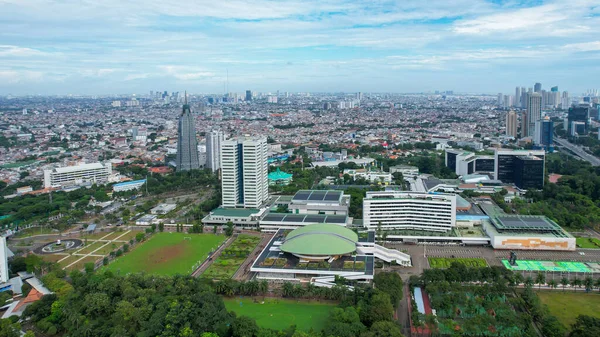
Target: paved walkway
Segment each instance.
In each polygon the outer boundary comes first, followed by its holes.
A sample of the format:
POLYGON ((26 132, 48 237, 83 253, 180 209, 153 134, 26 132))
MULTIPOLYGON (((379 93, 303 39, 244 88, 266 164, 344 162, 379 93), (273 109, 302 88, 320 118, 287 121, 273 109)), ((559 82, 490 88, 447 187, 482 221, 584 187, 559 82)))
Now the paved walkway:
POLYGON ((114 239, 105 239, 116 232, 111 232, 97 240, 93 240, 92 244, 98 242, 105 243, 99 247, 88 253, 77 253, 88 247, 89 245, 83 247, 77 251, 72 254, 62 253, 67 256, 57 261, 59 263, 71 256, 80 256, 82 257, 66 266, 62 269, 66 269, 87 258, 88 257, 97 257, 99 258, 107 255, 95 254, 94 253, 110 244, 115 243, 125 243, 128 241, 122 240, 117 240, 130 232, 129 230, 124 232, 118 236, 114 239))
POLYGON ((237 238, 237 235, 232 235, 234 236, 229 237, 226 242, 222 245, 207 259, 193 272, 191 273, 192 277, 198 277, 219 257, 223 250, 230 246, 233 241, 237 238))

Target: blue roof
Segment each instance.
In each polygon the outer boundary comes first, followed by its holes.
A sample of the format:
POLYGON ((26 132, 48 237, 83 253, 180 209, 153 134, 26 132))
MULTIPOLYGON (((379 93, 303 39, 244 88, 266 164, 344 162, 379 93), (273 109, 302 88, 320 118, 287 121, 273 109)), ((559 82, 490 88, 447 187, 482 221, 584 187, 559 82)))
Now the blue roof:
POLYGON ((86 231, 94 231, 96 228, 96 224, 91 224, 87 227, 86 231))
POLYGON ((120 183, 115 184, 114 186, 124 186, 138 184, 142 184, 146 182, 146 179, 141 179, 143 180, 128 181, 120 183))

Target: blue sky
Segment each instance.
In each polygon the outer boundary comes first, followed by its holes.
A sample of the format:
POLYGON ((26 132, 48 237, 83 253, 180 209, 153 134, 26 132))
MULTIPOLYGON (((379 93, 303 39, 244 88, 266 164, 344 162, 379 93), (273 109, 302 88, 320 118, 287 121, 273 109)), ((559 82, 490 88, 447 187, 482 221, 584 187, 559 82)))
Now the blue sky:
POLYGON ((529 87, 539 80, 546 88, 556 85, 575 94, 600 86, 600 0, 518 1, 442 0, 415 1, 279 0, 181 0, 174 2, 157 0, 0 0, 0 94, 88 94, 141 93, 158 90, 222 93, 228 70, 230 92, 241 92, 247 89, 265 92, 283 91, 410 92, 453 90, 461 92, 512 93, 516 85, 529 87))

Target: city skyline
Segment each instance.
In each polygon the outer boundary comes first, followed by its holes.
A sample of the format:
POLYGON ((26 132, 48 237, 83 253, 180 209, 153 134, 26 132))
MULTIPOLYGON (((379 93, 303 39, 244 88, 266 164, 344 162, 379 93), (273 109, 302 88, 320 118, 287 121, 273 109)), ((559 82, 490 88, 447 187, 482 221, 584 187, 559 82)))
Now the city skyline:
POLYGON ((237 1, 222 3, 183 1, 176 6, 158 1, 91 1, 73 6, 61 2, 17 1, 0 1, 0 22, 2 41, 0 45, 0 94, 103 94, 151 91, 158 87, 185 88, 193 92, 257 91, 322 92, 334 91, 355 92, 425 92, 439 90, 481 93, 513 93, 515 84, 531 86, 538 81, 547 89, 555 85, 575 95, 597 86, 591 74, 600 71, 600 7, 592 1, 502 1, 469 1, 429 3, 425 4, 387 1, 367 5, 349 1, 237 1))

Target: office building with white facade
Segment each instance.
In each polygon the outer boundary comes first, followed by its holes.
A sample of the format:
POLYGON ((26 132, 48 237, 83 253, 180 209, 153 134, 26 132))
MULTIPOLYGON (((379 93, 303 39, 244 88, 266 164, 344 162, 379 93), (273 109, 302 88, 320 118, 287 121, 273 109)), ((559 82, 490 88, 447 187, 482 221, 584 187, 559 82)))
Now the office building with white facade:
POLYGON ((109 179, 112 173, 112 167, 111 163, 101 164, 103 163, 97 163, 83 164, 76 166, 72 166, 50 169, 52 170, 44 170, 44 188, 51 188, 82 185, 87 183, 102 184, 109 182, 109 179))
POLYGON ((229 208, 239 207, 254 208, 260 208, 268 198, 268 154, 267 137, 243 137, 238 139, 222 141, 220 154, 222 183, 222 207, 229 208))
POLYGON ((399 230, 406 229, 445 232, 455 227, 456 219, 456 195, 448 194, 433 194, 414 192, 386 191, 380 191, 376 192, 367 192, 366 196, 363 200, 363 223, 365 228, 372 229, 377 229, 380 225, 382 230, 399 230))
POLYGON ((221 145, 224 140, 224 135, 222 131, 212 131, 206 135, 206 168, 211 169, 212 172, 218 171, 220 168, 220 159, 221 145))

